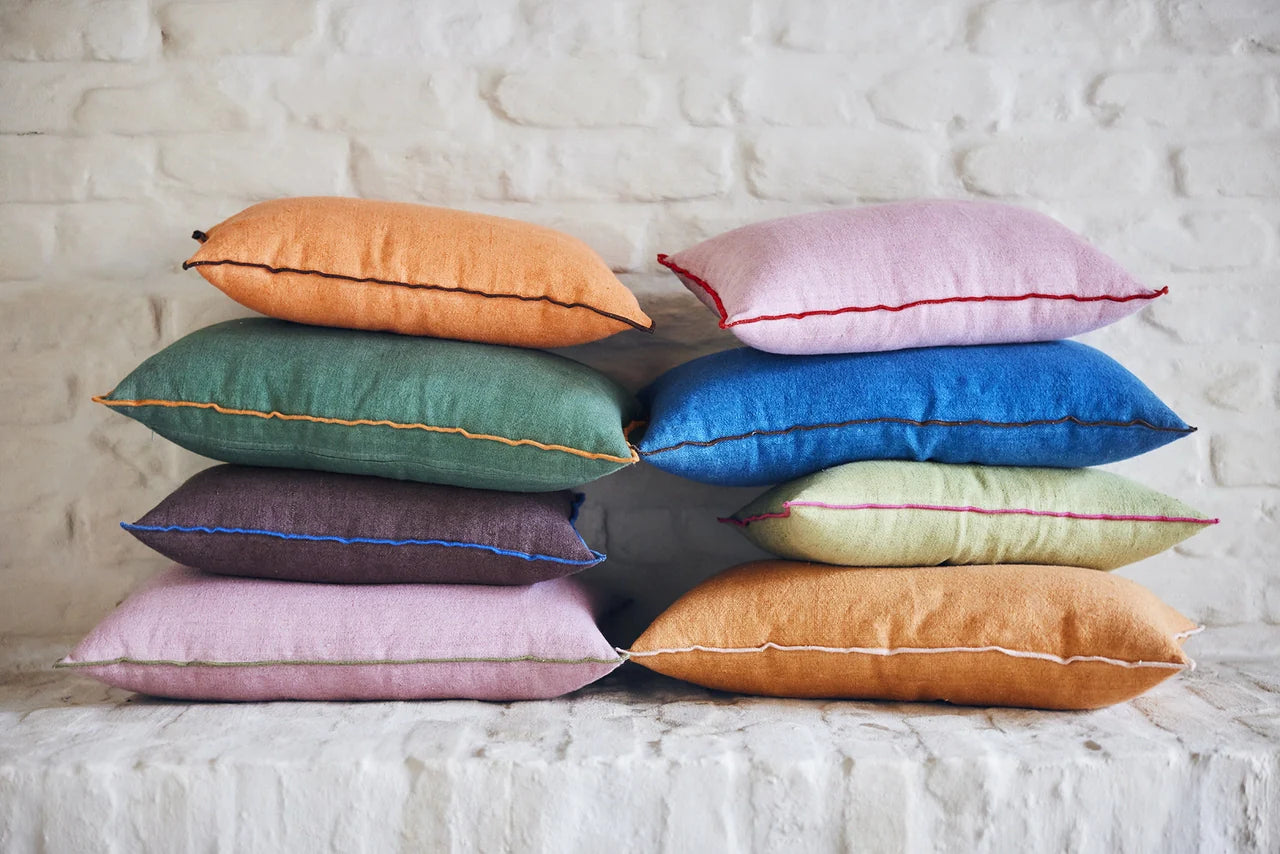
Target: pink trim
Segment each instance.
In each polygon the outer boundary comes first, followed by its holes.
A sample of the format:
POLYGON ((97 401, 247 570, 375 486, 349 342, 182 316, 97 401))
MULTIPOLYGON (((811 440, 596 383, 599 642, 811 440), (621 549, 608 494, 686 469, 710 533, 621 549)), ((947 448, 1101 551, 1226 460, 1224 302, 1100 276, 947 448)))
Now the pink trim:
POLYGON ((790 501, 783 504, 783 513, 765 513, 740 519, 731 517, 717 519, 721 522, 745 527, 752 522, 768 519, 789 518, 791 506, 814 507, 836 510, 922 510, 977 513, 985 515, 1025 515, 1088 520, 1190 523, 1211 525, 1220 523, 1218 518, 1206 519, 1190 517, 1105 514, 1092 514, 1024 509, 992 509, 969 506, 954 506, 919 504, 862 504, 844 505, 813 501, 790 501))

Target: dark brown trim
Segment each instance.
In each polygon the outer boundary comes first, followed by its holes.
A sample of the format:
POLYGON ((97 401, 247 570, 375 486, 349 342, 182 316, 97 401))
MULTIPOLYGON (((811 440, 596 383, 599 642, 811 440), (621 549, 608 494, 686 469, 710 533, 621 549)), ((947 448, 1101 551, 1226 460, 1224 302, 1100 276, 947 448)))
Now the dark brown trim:
POLYGON ((1073 416, 1065 416, 1058 419, 1035 420, 1023 422, 994 422, 982 420, 949 421, 932 419, 924 421, 898 418, 878 418, 862 419, 813 425, 800 425, 778 430, 764 431, 758 430, 736 435, 721 437, 707 441, 684 441, 670 446, 648 451, 636 450, 643 457, 690 446, 709 447, 722 442, 761 436, 780 435, 791 432, 824 429, 875 423, 895 423, 916 426, 967 426, 974 425, 1004 428, 1017 428, 1071 423, 1087 427, 1107 426, 1112 427, 1133 427, 1138 426, 1157 431, 1188 434, 1197 431, 1195 427, 1179 428, 1157 426, 1139 418, 1128 422, 1096 421, 1085 421, 1073 416))
POLYGON ((272 267, 266 264, 225 259, 219 260, 189 261, 182 264, 184 270, 196 267, 228 265, 261 269, 273 274, 289 273, 315 276, 358 283, 371 283, 417 289, 464 293, 492 299, 514 299, 528 302, 543 301, 566 308, 582 308, 645 332, 652 332, 653 325, 645 326, 633 320, 584 303, 574 303, 561 301, 548 296, 529 296, 516 294, 494 293, 465 288, 430 284, 409 283, 372 277, 356 277, 319 271, 284 267, 272 267))

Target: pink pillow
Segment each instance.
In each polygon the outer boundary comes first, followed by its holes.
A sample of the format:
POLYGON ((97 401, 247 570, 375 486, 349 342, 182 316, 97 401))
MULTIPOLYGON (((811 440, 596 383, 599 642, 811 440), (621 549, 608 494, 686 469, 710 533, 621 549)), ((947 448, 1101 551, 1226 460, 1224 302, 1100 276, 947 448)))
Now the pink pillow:
POLYGON ((778 354, 807 354, 868 352, 932 346, 1045 341, 1073 336, 1107 325, 1140 309, 1148 301, 1168 291, 1143 288, 1113 260, 1051 218, 1030 210, 996 203, 947 200, 922 200, 807 214, 754 224, 717 236, 673 256, 658 256, 703 303, 720 314, 720 324, 749 346, 778 354))
POLYGON ((312 700, 464 698, 503 700, 550 698, 575 690, 611 672, 622 660, 596 627, 587 590, 575 579, 561 578, 524 587, 461 585, 335 585, 215 576, 176 566, 155 577, 101 622, 58 666, 77 668, 111 685, 153 695, 195 700, 312 700))

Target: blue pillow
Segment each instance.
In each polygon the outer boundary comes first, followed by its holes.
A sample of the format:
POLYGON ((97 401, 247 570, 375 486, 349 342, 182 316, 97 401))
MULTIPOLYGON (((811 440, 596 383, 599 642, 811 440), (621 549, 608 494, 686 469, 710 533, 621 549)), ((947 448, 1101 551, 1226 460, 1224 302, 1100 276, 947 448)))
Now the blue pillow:
POLYGON ((650 420, 636 447, 641 457, 656 467, 690 479, 727 486, 765 485, 790 480, 837 464, 866 459, 898 459, 998 465, 1078 467, 1108 463, 1141 454, 1194 431, 1121 365, 1093 348, 1069 340, 1041 343, 927 348, 889 352, 808 356, 777 355, 744 348, 708 355, 670 370, 640 394, 650 420))

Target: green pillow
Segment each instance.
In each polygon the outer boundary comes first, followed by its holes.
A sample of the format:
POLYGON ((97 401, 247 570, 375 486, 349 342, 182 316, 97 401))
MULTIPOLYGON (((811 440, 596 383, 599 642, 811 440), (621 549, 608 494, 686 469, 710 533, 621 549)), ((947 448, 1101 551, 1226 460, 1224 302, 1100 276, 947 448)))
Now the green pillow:
POLYGON ((1208 518, 1176 500, 1121 477, 1094 469, 996 467, 904 461, 861 461, 839 466, 774 487, 724 521, 740 526, 748 538, 766 550, 783 557, 848 566, 924 566, 948 564, 1050 564, 1110 570, 1162 552, 1219 520, 1208 518))
POLYGON ((240 464, 314 469, 509 491, 552 491, 591 481, 636 461, 623 429, 634 415, 635 402, 628 392, 590 368, 553 354, 493 345, 306 326, 261 318, 229 321, 194 332, 142 363, 109 394, 94 399, 133 417, 165 437, 203 456, 240 464))

